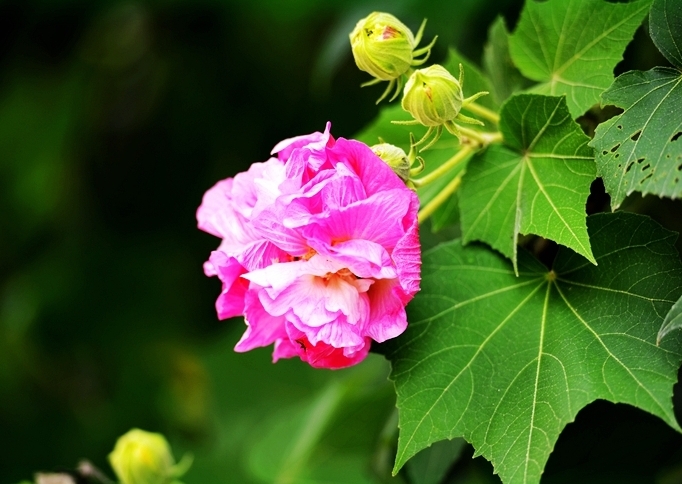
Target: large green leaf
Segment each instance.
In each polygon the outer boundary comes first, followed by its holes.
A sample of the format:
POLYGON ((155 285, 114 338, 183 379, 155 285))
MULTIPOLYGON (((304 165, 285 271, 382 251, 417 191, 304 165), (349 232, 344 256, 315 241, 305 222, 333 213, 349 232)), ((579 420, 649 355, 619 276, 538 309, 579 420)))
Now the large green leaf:
POLYGON ((597 171, 611 197, 611 205, 614 210, 622 203, 626 196, 635 191, 676 198, 682 196, 682 138, 682 85, 682 76, 678 70, 666 68, 655 68, 647 72, 631 71, 618 77, 613 84, 602 96, 602 104, 612 104, 624 109, 623 113, 608 120, 597 127, 594 138, 590 143, 596 150, 597 171))
POLYGON ((628 3, 612 3, 601 0, 549 0, 544 2, 527 1, 516 29, 510 39, 510 49, 513 60, 525 76, 541 83, 532 90, 538 93, 552 95, 566 95, 569 111, 576 118, 598 102, 600 93, 610 85, 613 79, 613 69, 622 58, 622 53, 645 16, 651 0, 644 0, 628 3))
POLYGON ((585 204, 595 172, 593 152, 587 145, 588 139, 573 120, 566 106, 565 98, 524 94, 513 97, 502 107, 500 129, 504 136, 505 146, 492 146, 470 163, 460 193, 460 202, 463 238, 465 243, 474 240, 484 241, 515 262, 518 234, 534 234, 551 239, 572 249, 594 262, 585 222, 585 204))
POLYGON ((650 20, 650 35, 656 46, 671 63, 678 68, 682 68, 682 3, 678 0, 653 0, 649 14, 650 20))
POLYGON ((400 435, 395 470, 423 448, 439 440, 461 436, 473 444, 477 452, 490 460, 505 483, 538 483, 545 464, 562 429, 575 418, 580 409, 596 399, 627 403, 656 415, 679 431, 671 399, 680 359, 680 338, 667 338, 657 347, 656 335, 666 312, 682 292, 682 265, 673 244, 677 235, 644 216, 626 213, 592 215, 587 221, 598 266, 592 265, 573 252, 561 247, 551 271, 525 252, 519 255, 519 277, 507 260, 482 246, 463 246, 456 240, 423 254, 422 290, 408 308, 410 324, 405 334, 386 345, 385 352, 393 367, 391 377, 395 382, 400 412, 400 435))

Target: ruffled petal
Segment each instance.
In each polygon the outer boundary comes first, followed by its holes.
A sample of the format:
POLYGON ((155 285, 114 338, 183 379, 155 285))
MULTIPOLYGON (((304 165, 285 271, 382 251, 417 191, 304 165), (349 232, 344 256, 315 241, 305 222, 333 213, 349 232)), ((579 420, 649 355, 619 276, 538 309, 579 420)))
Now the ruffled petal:
POLYGON ((385 279, 375 282, 368 293, 371 310, 369 321, 370 321, 366 328, 366 335, 378 342, 383 342, 389 339, 396 337, 404 332, 407 326, 407 321, 405 309, 404 294, 397 279, 385 279))
POLYGON ((343 163, 359 176, 368 196, 382 191, 394 189, 407 190, 403 181, 393 172, 391 168, 376 155, 372 151, 367 145, 358 141, 339 138, 333 147, 327 150, 327 155, 331 164, 343 163))
POLYGON ((244 319, 247 326, 245 333, 235 347, 235 351, 242 352, 248 351, 257 347, 265 347, 287 337, 285 326, 285 321, 283 317, 275 317, 265 311, 257 295, 257 290, 253 289, 246 292, 245 301, 245 315, 244 319))
POLYGON ((210 266, 222 283, 222 291, 216 301, 216 308, 219 319, 225 319, 243 314, 244 310, 244 299, 248 286, 248 282, 240 276, 246 273, 246 269, 233 257, 229 256, 222 252, 218 251, 213 251, 208 262, 210 266))
POLYGON ((419 291, 420 287, 421 251, 419 237, 419 229, 416 214, 418 207, 418 201, 414 201, 411 205, 410 213, 414 212, 415 216, 407 218, 410 224, 405 235, 400 239, 393 250, 392 257, 396 266, 401 286, 408 297, 404 302, 406 304, 419 291))
POLYGON ((330 345, 320 342, 313 344, 308 341, 306 335, 291 325, 287 324, 287 331, 289 335, 290 345, 288 349, 292 349, 296 350, 301 360, 316 368, 339 369, 355 365, 365 359, 370 349, 371 341, 368 337, 360 345, 350 348, 336 348, 330 345), (290 348, 295 345, 299 347, 290 348))

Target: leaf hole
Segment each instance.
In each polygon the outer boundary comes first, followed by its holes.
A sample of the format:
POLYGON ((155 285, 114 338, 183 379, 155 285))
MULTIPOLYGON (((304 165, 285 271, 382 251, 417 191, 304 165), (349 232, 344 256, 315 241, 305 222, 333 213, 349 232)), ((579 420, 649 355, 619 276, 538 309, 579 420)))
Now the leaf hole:
POLYGON ((617 125, 617 129, 622 130, 622 125, 617 125))
POLYGON ((633 134, 630 139, 636 142, 639 138, 641 134, 641 132, 643 131, 639 130, 633 134))
POLYGON ((613 147, 612 147, 610 151, 613 153, 620 147, 620 143, 618 144, 613 147))
POLYGON ((678 164, 677 171, 682 171, 682 164, 680 164, 679 166, 678 164))
MULTIPOLYGON (((605 150, 601 153, 605 156, 608 154, 608 151, 605 150)), ((670 157, 670 155, 667 156, 670 157)))
POLYGON ((646 164, 646 165, 642 167, 641 171, 643 172, 650 168, 651 166, 650 164, 646 164))
POLYGON ((631 162, 627 165, 627 166, 625 170, 625 173, 628 173, 631 169, 634 164, 634 161, 633 161, 631 162))
POLYGON ((638 164, 640 164, 645 161, 645 158, 640 158, 636 160, 638 164))
POLYGON ((615 159, 619 158, 620 154, 621 153, 616 153, 614 157, 614 159, 615 159))
POLYGON ((650 172, 650 173, 641 180, 640 180, 639 184, 641 185, 645 183, 644 182, 653 176, 653 171, 650 172))
POLYGON ((671 142, 677 141, 682 135, 682 131, 680 131, 673 135, 671 139, 671 142))

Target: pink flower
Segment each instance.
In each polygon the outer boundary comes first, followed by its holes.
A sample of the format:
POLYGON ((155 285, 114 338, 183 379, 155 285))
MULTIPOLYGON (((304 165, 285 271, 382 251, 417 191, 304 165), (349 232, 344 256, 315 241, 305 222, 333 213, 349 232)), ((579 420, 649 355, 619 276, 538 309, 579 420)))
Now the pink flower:
POLYGON ((204 266, 205 273, 222 280, 222 291, 215 305, 220 319, 243 315, 248 328, 234 349, 241 351, 274 344, 273 359, 299 357, 314 367, 341 368, 358 363, 366 357, 372 341, 382 342, 400 335, 407 327, 405 307, 419 289, 421 263, 417 221, 418 199, 393 171, 365 145, 357 141, 331 138, 329 123, 324 133, 319 132, 282 141, 272 150, 277 157, 252 165, 248 171, 219 182, 207 191, 197 212, 199 228, 223 239, 204 266))

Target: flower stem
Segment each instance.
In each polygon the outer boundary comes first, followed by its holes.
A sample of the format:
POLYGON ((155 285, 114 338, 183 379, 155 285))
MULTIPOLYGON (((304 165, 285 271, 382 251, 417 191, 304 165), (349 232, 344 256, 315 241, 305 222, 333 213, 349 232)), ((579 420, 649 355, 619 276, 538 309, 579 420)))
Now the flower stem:
POLYGON ((463 145, 459 151, 443 164, 432 172, 426 175, 421 178, 412 180, 412 183, 417 187, 421 187, 426 185, 441 177, 442 175, 446 173, 455 166, 466 159, 475 149, 470 145, 463 145))
POLYGON ((494 123, 494 124, 498 124, 500 120, 499 114, 489 109, 474 102, 466 104, 466 102, 462 107, 467 110, 494 123))
POLYGON ((483 132, 461 126, 457 126, 461 134, 479 143, 484 147, 492 143, 500 143, 503 139, 502 133, 498 131, 494 132, 483 132))
POLYGON ((426 220, 456 191, 460 184, 464 172, 461 172, 446 185, 443 190, 420 210, 418 214, 418 223, 421 224, 426 220))

